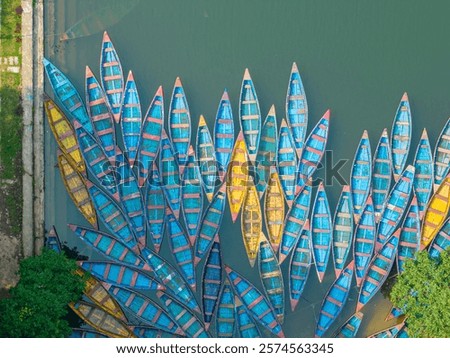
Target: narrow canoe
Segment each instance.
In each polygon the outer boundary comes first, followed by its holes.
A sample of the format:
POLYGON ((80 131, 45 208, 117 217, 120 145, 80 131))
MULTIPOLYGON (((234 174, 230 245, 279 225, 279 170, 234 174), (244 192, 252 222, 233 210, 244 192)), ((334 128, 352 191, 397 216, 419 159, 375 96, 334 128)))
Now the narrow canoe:
POLYGON ((132 328, 134 334, 139 338, 182 338, 184 337, 173 333, 171 333, 155 328, 153 328, 149 326, 136 326, 132 327, 129 328, 132 328))
POLYGON ((278 140, 276 116, 274 104, 272 105, 261 129, 261 137, 256 158, 256 181, 256 187, 261 198, 262 197, 267 187, 270 176, 271 169, 276 167, 276 157, 278 140))
POLYGON ((412 123, 410 105, 406 91, 402 97, 395 116, 392 128, 391 137, 392 158, 394 178, 396 182, 400 177, 405 167, 405 166, 409 152, 411 141, 411 135, 412 123))
POLYGON ((310 209, 312 189, 311 182, 310 180, 295 198, 291 207, 286 215, 284 223, 279 254, 279 262, 282 263, 289 254, 302 232, 303 227, 308 217, 310 209))
POLYGON ((328 264, 332 242, 332 230, 331 213, 327 196, 324 187, 323 182, 321 182, 318 189, 312 211, 311 218, 311 235, 312 239, 313 255, 318 276, 320 282, 322 282, 328 264))
POLYGON ((433 158, 431 148, 426 129, 424 129, 417 149, 414 161, 415 173, 413 185, 415 194, 416 194, 419 208, 420 219, 422 219, 427 205, 433 190, 433 183, 434 179, 433 172, 433 158))
POLYGON ((434 191, 436 191, 442 182, 448 174, 450 170, 450 117, 446 123, 441 132, 437 141, 434 153, 434 191))
POLYGON ((259 248, 258 264, 261 280, 266 294, 276 314, 278 322, 282 324, 284 320, 284 284, 281 269, 272 247, 263 233, 261 233, 259 248))
POLYGON ((251 163, 255 162, 260 139, 261 119, 261 114, 258 100, 255 88, 248 69, 245 69, 241 88, 239 104, 239 112, 240 124, 243 134, 249 159, 251 163))
POLYGON ((253 319, 249 314, 239 298, 235 296, 236 307, 235 311, 237 320, 237 326, 239 333, 239 338, 260 338, 261 334, 253 319))
POLYGON ((197 318, 188 308, 184 306, 179 302, 165 293, 160 291, 156 293, 160 301, 165 305, 167 311, 172 318, 176 321, 178 325, 185 333, 187 337, 196 338, 209 338, 209 336, 201 323, 197 318))
POLYGON ((385 319, 385 321, 388 321, 394 318, 395 318, 399 317, 404 314, 402 309, 401 309, 397 307, 393 306, 388 314, 385 319))
POLYGON ((442 227, 432 242, 429 248, 429 256, 432 258, 437 259, 440 257, 440 253, 443 251, 447 250, 450 245, 450 219, 447 219, 447 220, 442 227))
POLYGON ((45 247, 56 252, 57 253, 61 253, 62 251, 61 242, 57 233, 56 230, 55 226, 52 226, 47 235, 46 234, 45 247))
POLYGON ((235 301, 234 294, 232 291, 229 280, 226 278, 222 287, 218 304, 216 316, 216 325, 215 323, 218 338, 232 338, 234 334, 235 323, 235 316, 234 312, 235 308, 235 301))
POLYGON ((352 203, 350 189, 348 185, 343 187, 343 188, 337 205, 333 222, 333 231, 332 236, 333 240, 332 247, 333 259, 336 277, 338 277, 345 265, 348 255, 350 251, 353 237, 354 222, 352 212, 352 203))
POLYGON ((342 311, 347 301, 349 294, 352 282, 354 267, 354 263, 353 261, 345 268, 344 268, 338 277, 331 286, 324 299, 321 309, 315 333, 316 338, 323 336, 342 311))
POLYGON ((119 57, 107 32, 104 31, 101 52, 100 65, 101 83, 107 97, 108 103, 116 123, 119 123, 120 117, 120 110, 122 102, 124 85, 123 71, 119 57))
POLYGON ((355 220, 357 223, 362 212, 371 188, 372 166, 371 150, 370 143, 367 131, 365 129, 357 149, 353 163, 350 178, 350 188, 352 197, 353 209, 355 220))
POLYGON ((233 289, 239 298, 243 303, 246 309, 253 317, 256 321, 262 325, 273 334, 283 339, 284 335, 281 325, 277 322, 276 313, 262 293, 257 289, 248 281, 234 270, 227 266, 225 266, 225 270, 233 288, 233 289))
POLYGON ((357 305, 356 312, 360 311, 379 290, 387 278, 393 266, 397 252, 400 232, 399 228, 384 245, 378 253, 374 256, 369 265, 367 273, 362 282, 357 305))
POLYGON ((138 157, 139 171, 139 187, 143 186, 148 176, 153 164, 157 159, 161 138, 162 129, 164 125, 164 102, 162 85, 157 90, 150 104, 144 119, 141 136, 139 143, 138 157))
POLYGON ((131 167, 133 167, 136 159, 141 135, 142 119, 142 115, 140 101, 134 77, 131 70, 128 75, 124 90, 123 101, 120 120, 122 135, 125 151, 131 167))
POLYGON ((96 331, 90 329, 72 328, 72 332, 70 336, 68 338, 107 338, 109 337, 96 331))
POLYGON ((251 268, 254 266, 258 252, 260 238, 262 230, 262 214, 258 194, 255 186, 252 182, 248 187, 242 211, 241 220, 241 228, 243 241, 244 245, 251 268))
POLYGON ((219 103, 215 121, 214 132, 214 144, 219 175, 222 182, 226 174, 234 145, 234 125, 232 109, 227 90, 224 90, 224 92, 219 103))
POLYGON ((308 278, 312 260, 312 249, 310 225, 309 219, 307 219, 303 227, 302 233, 300 237, 297 241, 291 259, 289 269, 289 286, 291 310, 294 311, 304 290, 308 278))
POLYGON ((277 158, 277 165, 281 184, 284 192, 284 196, 289 207, 291 206, 296 193, 296 180, 297 158, 294 141, 290 130, 287 123, 283 118, 280 128, 277 158))
POLYGON ((85 81, 86 103, 86 107, 98 142, 101 146, 111 163, 114 163, 116 141, 114 123, 113 118, 107 103, 106 95, 88 65, 86 67, 85 81))
POLYGON ((272 169, 269 180, 264 202, 264 216, 266 229, 268 234, 268 238, 276 254, 278 251, 282 236, 283 230, 283 224, 285 213, 285 207, 283 193, 280 181, 279 180, 278 174, 275 169, 272 169))
POLYGON ((312 176, 320 162, 325 152, 329 132, 330 114, 330 110, 327 110, 323 116, 312 130, 305 142, 302 152, 302 157, 299 159, 297 173, 298 176, 297 181, 297 191, 301 190, 301 189, 312 176))
POLYGON ((408 332, 406 324, 399 330, 399 331, 396 336, 395 338, 411 338, 408 334, 408 332))
POLYGON ((217 177, 216 174, 217 173, 215 152, 213 141, 208 127, 204 118, 201 114, 199 122, 197 133, 196 152, 198 160, 198 163, 202 179, 202 185, 209 203, 213 197, 217 177))
POLYGON ((420 222, 418 202, 415 194, 413 194, 412 200, 405 217, 401 230, 398 247, 397 260, 397 268, 399 274, 403 273, 405 261, 410 260, 414 260, 417 253, 420 247, 420 222))
POLYGON ((297 155, 300 159, 305 140, 307 131, 308 117, 308 107, 304 88, 298 68, 295 61, 292 66, 286 98, 286 118, 294 139, 297 155))
POLYGON ((401 329, 404 327, 405 323, 403 322, 387 329, 380 331, 374 334, 369 336, 368 338, 396 338, 396 337, 400 330, 401 329))
POLYGON ((357 312, 351 317, 344 324, 338 331, 335 336, 335 338, 355 338, 361 324, 363 317, 363 313, 361 312, 357 312))
POLYGON ((376 221, 378 222, 383 211, 391 185, 392 177, 392 166, 391 149, 387 129, 385 128, 382 133, 375 151, 372 172, 372 195, 376 221))
POLYGON ((376 231, 376 224, 374 212, 374 208, 371 196, 369 196, 365 207, 359 222, 356 227, 355 231, 354 240, 353 255, 355 263, 355 274, 357 287, 360 287, 362 281, 365 275, 373 255, 375 249, 376 231))

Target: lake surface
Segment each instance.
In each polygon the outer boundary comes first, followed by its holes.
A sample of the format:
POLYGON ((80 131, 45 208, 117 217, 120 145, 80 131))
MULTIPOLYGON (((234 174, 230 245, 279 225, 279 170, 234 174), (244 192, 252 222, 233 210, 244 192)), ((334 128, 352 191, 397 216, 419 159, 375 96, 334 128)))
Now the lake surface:
MULTIPOLYGON (((422 129, 426 127, 433 144, 450 114, 450 23, 448 19, 449 1, 379 1, 357 0, 337 1, 275 0, 230 0, 162 1, 128 0, 129 7, 123 8, 120 0, 56 0, 46 2, 46 55, 69 76, 83 97, 85 65, 89 65, 98 76, 102 32, 107 30, 119 54, 125 74, 131 69, 135 76, 144 111, 158 86, 164 85, 166 112, 175 78, 180 75, 188 98, 192 119, 192 130, 195 135, 200 113, 204 115, 211 130, 221 94, 226 87, 232 100, 236 131, 238 127, 238 98, 244 69, 248 67, 254 80, 264 118, 273 103, 276 107, 279 124, 284 114, 285 97, 292 62, 297 61, 307 95, 309 110, 309 130, 313 127, 322 114, 330 107, 332 114, 328 149, 333 151, 334 163, 343 158, 350 160, 340 172, 347 181, 352 160, 363 130, 368 129, 373 152, 383 128, 391 128, 393 118, 403 92, 407 91, 411 102, 413 121, 413 139, 410 156, 411 163, 422 129), (60 40, 62 34, 75 23, 92 14, 97 14, 96 25, 86 29, 86 36, 66 41, 60 40), (115 6, 120 16, 104 10, 115 6)), ((46 135, 46 227, 55 224, 61 237, 77 247, 82 255, 93 255, 92 250, 81 243, 67 228, 66 223, 86 224, 66 194, 56 166, 56 145, 47 126, 46 135)), ((330 261, 324 282, 319 284, 313 267, 302 300, 294 313, 288 311, 283 327, 288 337, 312 337, 323 297, 335 277, 330 261)), ((242 243, 239 221, 232 226, 228 207, 220 231, 224 261, 260 287, 258 269, 249 267, 242 243)), ((365 316, 358 336, 364 337, 393 323, 384 321, 391 304, 379 293, 363 311, 365 316)), ((332 333, 354 313, 358 291, 353 287, 347 307, 327 333, 332 333)), ((340 194, 341 186, 336 182, 326 188, 333 210, 340 194)), ((318 178, 324 176, 323 170, 317 173, 318 178)))

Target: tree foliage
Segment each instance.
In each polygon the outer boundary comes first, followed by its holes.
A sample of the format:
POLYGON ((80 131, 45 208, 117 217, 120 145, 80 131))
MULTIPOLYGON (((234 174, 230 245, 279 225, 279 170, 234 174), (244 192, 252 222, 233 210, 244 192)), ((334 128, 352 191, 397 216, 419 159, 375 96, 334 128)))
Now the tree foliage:
POLYGON ((85 284, 85 279, 73 273, 77 268, 75 261, 53 251, 45 249, 40 256, 28 258, 21 261, 19 270, 20 282, 10 291, 11 297, 0 301, 0 337, 65 337, 70 334, 71 330, 65 318, 68 313, 68 302, 80 300, 85 284))
POLYGON ((450 251, 442 252, 438 261, 429 258, 428 252, 424 251, 419 253, 417 259, 406 262, 405 271, 399 277, 391 292, 391 300, 396 307, 402 308, 407 318, 408 333, 411 337, 422 338, 427 338, 450 337, 450 251))

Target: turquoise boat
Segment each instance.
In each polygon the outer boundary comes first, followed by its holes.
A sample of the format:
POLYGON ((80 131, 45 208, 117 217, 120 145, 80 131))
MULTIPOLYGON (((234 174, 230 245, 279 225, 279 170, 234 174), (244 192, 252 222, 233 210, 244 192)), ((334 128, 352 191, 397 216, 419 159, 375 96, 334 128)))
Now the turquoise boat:
POLYGON ((240 95, 239 106, 239 116, 241 129, 243 133, 248 155, 251 163, 255 163, 258 148, 260 139, 261 119, 261 114, 258 100, 255 88, 248 69, 246 68, 243 78, 240 95))
POLYGON ((337 338, 355 338, 356 336, 362 321, 363 317, 363 313, 361 312, 357 312, 351 317, 344 324, 338 331, 334 337, 337 338))
POLYGON ((400 316, 404 314, 402 309, 393 306, 385 319, 385 321, 388 321, 394 318, 400 317, 400 316))
POLYGON ((377 235, 376 249, 377 253, 381 247, 393 233, 399 224, 402 217, 406 209, 411 195, 415 171, 413 166, 409 165, 405 170, 397 181, 390 193, 387 199, 387 203, 381 215, 381 218, 379 223, 377 235))
POLYGON ((372 172, 372 195, 375 213, 376 222, 378 222, 384 209, 387 197, 391 186, 392 176, 392 161, 390 144, 387 129, 385 128, 382 133, 375 151, 372 172))
POLYGON ((218 171, 221 181, 223 181, 227 172, 229 162, 230 162, 232 152, 234 145, 234 124, 231 104, 227 90, 225 90, 220 100, 215 120, 214 133, 214 145, 218 167, 218 171))
POLYGON ((92 125, 81 98, 75 87, 67 77, 54 65, 48 59, 44 58, 43 63, 46 74, 49 80, 54 93, 58 99, 62 106, 61 107, 68 113, 70 113, 69 119, 73 121, 75 119, 80 122, 85 131, 92 135, 94 134, 92 125))
POLYGON ((234 311, 235 311, 235 307, 234 294, 232 291, 229 280, 225 278, 221 291, 219 298, 217 309, 215 325, 217 333, 217 338, 233 338, 235 325, 236 323, 234 311))
POLYGON ((379 290, 386 280, 393 266, 398 247, 400 229, 398 229, 384 245, 378 253, 374 256, 369 265, 367 273, 362 282, 357 305, 356 312, 360 311, 379 290))
POLYGON ((119 57, 109 36, 105 30, 103 37, 102 45, 101 49, 100 70, 100 75, 101 83, 107 97, 108 103, 116 123, 119 123, 120 119, 120 111, 123 97, 124 83, 123 73, 121 63, 119 57))
POLYGON ((377 232, 376 223, 374 212, 374 208, 371 196, 369 196, 359 222, 356 227, 355 231, 354 240, 353 255, 355 263, 355 274, 357 287, 360 287, 362 281, 365 275, 373 254, 375 248, 376 232, 377 232))
POLYGON ((162 85, 157 90, 150 104, 144 119, 141 136, 139 143, 138 155, 139 173, 139 186, 142 187, 146 181, 153 164, 157 160, 157 156, 161 140, 161 134, 164 123, 164 99, 162 85))
POLYGON ((438 190, 437 189, 448 174, 450 170, 450 117, 446 123, 441 132, 437 141, 434 153, 434 191, 438 190))
POLYGON ((446 220, 446 221, 434 239, 430 245, 429 250, 429 255, 430 257, 435 259, 439 259, 440 255, 441 252, 447 250, 450 246, 450 218, 446 220))
POLYGON ((291 259, 289 269, 289 286, 291 310, 294 311, 304 290, 308 278, 312 260, 312 250, 311 235, 309 219, 307 219, 303 227, 302 233, 300 237, 297 241, 291 259))
POLYGON ((400 177, 405 167, 410 148, 411 140, 412 120, 409 100, 406 91, 402 97, 395 116, 392 128, 391 137, 392 159, 394 178, 396 182, 400 177))
POLYGON ((396 338, 411 338, 408 333, 408 332, 407 328, 406 323, 399 331, 395 337, 396 338))
POLYGON ((86 100, 86 107, 97 139, 105 153, 111 163, 114 163, 116 141, 115 134, 114 121, 112 115, 108 106, 106 97, 99 83, 92 72, 90 68, 86 66, 85 84, 86 100))
POLYGON ((414 191, 417 197, 420 219, 422 219, 433 190, 434 175, 433 174, 433 158, 431 148, 426 129, 424 129, 416 152, 414 161, 415 173, 413 184, 414 191))
POLYGON ((352 261, 340 274, 331 286, 324 299, 321 309, 315 333, 315 337, 322 337, 326 332, 342 311, 347 301, 349 294, 352 282, 354 267, 354 262, 352 261))
POLYGON ((336 209, 333 222, 333 229, 332 236, 333 240, 332 245, 332 250, 335 273, 336 277, 339 276, 346 263, 347 258, 350 251, 353 237, 354 221, 353 219, 351 195, 349 186, 345 185, 342 190, 336 209))
POLYGON ((209 338, 209 336, 201 323, 193 313, 189 309, 178 302, 173 298, 163 292, 159 291, 157 295, 160 300, 164 305, 166 309, 169 314, 177 323, 185 333, 187 337, 194 338, 209 338))
POLYGON ((253 319, 249 314, 239 298, 237 297, 235 298, 236 304, 236 309, 235 309, 237 321, 237 326, 240 338, 261 338, 261 334, 253 319))
POLYGON ((139 338, 155 338, 153 339, 162 338, 182 338, 184 337, 173 333, 171 333, 155 328, 153 328, 149 326, 135 326, 133 327, 129 327, 132 328, 134 334, 139 338))
POLYGON ((413 192, 413 197, 410 205, 403 222, 399 239, 397 258, 397 268, 400 275, 404 270, 404 265, 407 260, 414 260, 420 248, 421 232, 421 226, 418 202, 415 194, 413 192))
POLYGON ((168 120, 169 128, 169 135, 174 148, 174 152, 182 173, 182 171, 187 160, 188 150, 190 145, 191 131, 191 121, 189 108, 185 93, 180 79, 178 76, 175 81, 169 108, 169 116, 168 120))
POLYGON ((367 131, 365 129, 357 149, 353 163, 350 178, 350 187, 352 198, 354 218, 357 223, 362 212, 371 188, 372 168, 371 148, 367 131))
POLYGON ((332 240, 332 230, 331 213, 327 196, 324 187, 323 182, 321 182, 318 189, 312 211, 311 218, 311 234, 314 260, 317 274, 320 282, 322 282, 328 263, 331 250, 332 240))
POLYGON ((201 222, 203 210, 203 194, 201 176, 193 148, 191 145, 188 154, 188 159, 183 173, 181 193, 181 209, 191 246, 195 247, 195 242, 201 222))
POLYGON ((199 121, 197 134, 196 151, 204 191, 209 202, 213 199, 217 176, 216 159, 214 145, 209 129, 204 118, 201 114, 199 121))
POLYGON ((290 129, 291 129, 297 153, 298 158, 300 158, 305 141, 307 131, 308 119, 308 107, 304 88, 298 68, 295 61, 292 66, 286 98, 286 118, 290 129))
POLYGON ((96 331, 90 329, 72 328, 72 332, 70 336, 67 338, 108 338, 107 336, 96 331))
POLYGON ((121 116, 120 121, 122 133, 122 137, 127 157, 131 167, 133 167, 136 159, 141 135, 142 119, 142 115, 140 101, 135 81, 132 73, 130 70, 126 82, 123 97, 123 103, 121 109, 121 116))
POLYGON ((283 190, 286 201, 290 208, 296 194, 296 179, 297 159, 297 155, 295 149, 295 144, 290 130, 287 123, 283 118, 280 128, 277 157, 277 164, 279 177, 283 190))
POLYGON ((55 226, 52 226, 52 227, 46 236, 45 245, 46 248, 50 250, 54 251, 57 253, 61 253, 62 251, 61 242, 57 233, 56 230, 55 226))
POLYGON ((281 338, 284 338, 284 334, 281 325, 277 320, 275 311, 271 305, 260 291, 253 286, 250 282, 229 267, 225 265, 225 270, 230 281, 233 289, 246 308, 247 312, 251 314, 255 320, 273 334, 281 338))
POLYGON ((281 264, 289 254, 302 232, 303 227, 308 217, 310 208, 312 191, 311 182, 308 182, 303 189, 295 198, 292 205, 287 214, 286 214, 279 253, 279 263, 281 264))
POLYGON ((404 327, 405 323, 403 322, 387 329, 380 331, 374 334, 369 336, 368 338, 396 338, 396 337, 400 330, 404 327))
POLYGON ((327 110, 323 116, 312 130, 306 141, 302 151, 302 155, 298 163, 297 176, 297 191, 301 190, 301 189, 312 176, 320 162, 325 152, 329 132, 330 114, 330 110, 327 110))

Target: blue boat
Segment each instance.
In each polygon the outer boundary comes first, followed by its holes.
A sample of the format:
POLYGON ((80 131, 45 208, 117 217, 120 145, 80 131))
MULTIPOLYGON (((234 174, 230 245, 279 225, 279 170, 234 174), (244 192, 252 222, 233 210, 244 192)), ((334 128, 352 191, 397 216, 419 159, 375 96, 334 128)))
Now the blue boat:
POLYGON ((421 227, 418 203, 415 193, 413 196, 411 203, 404 219, 399 240, 397 258, 397 268, 399 274, 403 273, 405 261, 410 260, 414 260, 420 248, 421 232, 421 227))
POLYGON ((216 161, 214 145, 209 129, 204 118, 201 114, 199 121, 197 134, 196 151, 200 171, 202 179, 202 185, 209 203, 213 198, 217 175, 216 161))
POLYGON ((420 219, 422 219, 433 190, 434 175, 433 174, 433 158, 431 148, 426 129, 424 129, 417 149, 414 161, 415 173, 413 185, 415 194, 416 194, 417 198, 420 219))
POLYGON ((434 153, 434 191, 436 191, 442 182, 448 174, 450 170, 450 117, 446 123, 441 132, 437 141, 434 153))
POLYGON ((409 100, 406 91, 402 97, 395 116, 392 128, 391 137, 392 158, 393 168, 394 180, 398 181, 405 167, 410 148, 411 140, 412 120, 409 100))
POLYGON ((394 318, 400 317, 400 316, 404 314, 402 309, 401 309, 397 307, 393 306, 385 319, 385 321, 388 321, 394 318))
POLYGON ((296 180, 297 158, 294 141, 290 130, 287 123, 283 118, 280 128, 277 157, 277 162, 279 177, 283 190, 286 201, 289 207, 291 206, 296 194, 296 180))
POLYGON ((408 332, 407 328, 406 323, 399 331, 397 334, 395 338, 411 338, 408 333, 408 332))
POLYGON ((391 149, 387 130, 386 127, 383 131, 375 151, 372 174, 372 195, 375 213, 376 222, 378 222, 385 205, 388 194, 391 186, 392 172, 392 166, 391 149))
POLYGON ((239 298, 235 296, 236 306, 235 310, 237 321, 237 326, 239 333, 239 338, 261 338, 261 334, 253 319, 249 314, 239 298))
POLYGON ((405 323, 403 322, 387 329, 380 331, 374 334, 369 336, 368 338, 396 338, 396 337, 400 330, 404 327, 405 323))
POLYGON ((90 329, 72 328, 72 332, 70 336, 67 338, 107 338, 109 337, 105 335, 96 331, 90 329))
POLYGON ((45 247, 57 253, 61 253, 62 251, 61 242, 57 233, 56 230, 55 226, 52 226, 52 227, 46 236, 45 245, 45 247))
POLYGON ((363 317, 363 313, 362 312, 358 312, 351 316, 338 331, 335 336, 335 338, 355 338, 356 336, 362 321, 363 317))
POLYGON ((431 243, 429 249, 429 256, 435 259, 439 259, 441 252, 447 250, 450 246, 450 218, 446 220, 446 221, 434 239, 431 243))
POLYGON ((235 313, 234 315, 235 307, 234 294, 232 291, 229 280, 225 278, 219 298, 217 309, 216 318, 216 325, 215 323, 218 338, 232 338, 234 334, 235 323, 235 313))
POLYGON ((132 327, 129 328, 132 328, 134 334, 139 338, 182 338, 184 337, 173 333, 171 333, 155 328, 153 328, 149 326, 136 326, 132 327))

